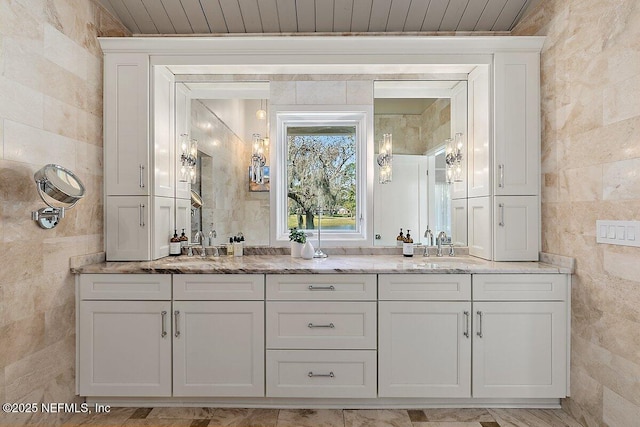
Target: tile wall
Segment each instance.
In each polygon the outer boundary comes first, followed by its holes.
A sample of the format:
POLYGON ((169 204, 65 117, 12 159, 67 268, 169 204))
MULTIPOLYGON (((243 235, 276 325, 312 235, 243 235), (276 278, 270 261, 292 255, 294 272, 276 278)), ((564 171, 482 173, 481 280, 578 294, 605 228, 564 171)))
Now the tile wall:
MULTIPOLYGON (((0 250, 4 257, 0 267, 0 402, 70 402, 74 400, 75 331, 74 280, 69 273, 69 257, 103 251, 102 206, 102 55, 96 36, 104 35, 119 36, 128 34, 123 26, 92 1, 58 0, 0 0, 0 250), (30 212, 44 206, 36 191, 33 173, 47 163, 57 163, 75 171, 87 188, 87 197, 71 210, 55 230, 42 230, 30 217, 30 212)), ((25 423, 30 416, 12 417, 2 414, 2 422, 25 423)), ((40 421, 55 424, 65 414, 55 414, 40 421)))
POLYGON ((640 3, 636 0, 548 0, 539 3, 516 27, 513 35, 547 35, 542 55, 542 251, 570 256, 577 258, 572 295, 571 397, 564 402, 564 407, 582 423, 591 426, 637 426, 640 419, 640 285, 640 248, 596 244, 595 219, 640 220, 640 85, 640 3))

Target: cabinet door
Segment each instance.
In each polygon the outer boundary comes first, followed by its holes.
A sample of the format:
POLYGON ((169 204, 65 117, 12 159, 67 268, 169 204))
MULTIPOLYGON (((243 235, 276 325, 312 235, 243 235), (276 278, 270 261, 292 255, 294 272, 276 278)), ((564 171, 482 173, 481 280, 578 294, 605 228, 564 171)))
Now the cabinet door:
POLYGON ((181 301, 174 303, 173 309, 174 333, 173 347, 174 363, 174 374, 173 388, 174 396, 264 396, 264 301, 181 301))
POLYGON ((174 230, 175 228, 180 235, 181 230, 185 228, 186 233, 189 234, 191 233, 191 222, 192 218, 191 213, 191 203, 189 199, 185 199, 175 198, 175 223, 174 230))
POLYGON ((506 196, 504 197, 495 197, 494 203, 495 221, 494 230, 495 234, 494 261, 538 261, 540 231, 539 222, 539 198, 535 196, 506 196))
POLYGON ((190 91, 186 85, 178 82, 175 86, 175 143, 176 151, 175 166, 176 170, 175 179, 175 197, 178 199, 185 199, 190 200, 190 181, 181 181, 179 171, 181 166, 180 151, 180 136, 183 134, 190 134, 191 110, 191 99, 189 95, 190 91))
POLYGON ((540 76, 539 53, 496 53, 494 57, 495 117, 495 176, 495 195, 538 195, 540 176, 540 96, 539 92, 540 76))
POLYGON ((149 140, 148 136, 149 90, 149 73, 148 54, 105 54, 104 65, 104 116, 105 180, 106 195, 150 195, 149 182, 149 140))
POLYGON ((171 322, 170 313, 171 305, 169 301, 82 301, 80 305, 79 322, 79 395, 87 396, 171 396, 171 322))
POLYGON ((455 245, 466 246, 468 245, 467 241, 468 227, 467 204, 467 199, 457 199, 451 201, 451 231, 452 235, 451 237, 452 241, 455 245))
POLYGON ((470 397, 471 387, 471 362, 470 315, 471 302, 379 302, 379 323, 378 380, 380 397, 470 397))
POLYGON ((106 257, 108 261, 139 261, 151 259, 150 230, 151 211, 150 202, 151 197, 121 196, 107 196, 106 201, 105 235, 106 239, 106 257))
POLYGON ((566 306, 564 302, 474 302, 473 371, 473 398, 561 398, 566 396, 566 371, 567 367, 566 354, 566 306))
POLYGON ((476 198, 469 198, 467 202, 468 206, 468 243, 470 255, 486 259, 491 259, 492 254, 491 207, 491 197, 478 197, 476 198))
POLYGON ((153 226, 154 230, 153 253, 153 259, 158 259, 169 255, 169 247, 170 239, 174 232, 175 208, 175 199, 166 197, 153 197, 153 226))
POLYGON ((490 137, 489 116, 490 110, 489 87, 489 70, 487 66, 478 66, 468 75, 468 122, 467 153, 468 157, 467 164, 467 181, 468 197, 481 197, 490 195, 490 144, 490 137))
POLYGON ((154 196, 175 197, 176 153, 175 128, 175 85, 174 76, 166 67, 153 66, 153 130, 152 141, 154 165, 153 171, 154 175, 154 196))

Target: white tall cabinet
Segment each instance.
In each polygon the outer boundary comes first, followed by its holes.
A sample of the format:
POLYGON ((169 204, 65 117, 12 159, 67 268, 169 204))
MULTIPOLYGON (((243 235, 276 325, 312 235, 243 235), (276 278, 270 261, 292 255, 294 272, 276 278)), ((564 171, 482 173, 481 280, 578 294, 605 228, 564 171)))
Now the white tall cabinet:
POLYGON ((470 132, 468 172, 469 218, 469 240, 470 254, 495 261, 537 261, 540 242, 540 88, 540 65, 538 52, 496 52, 493 56, 493 77, 490 82, 484 68, 479 67, 469 75, 470 132), (485 121, 489 105, 493 105, 493 139, 485 121), (488 215, 471 215, 471 209, 488 206, 488 215), (492 104, 486 96, 488 87, 493 87, 492 104))
MULTIPOLYGON (((104 141, 105 211, 105 243, 107 259, 111 261, 149 260, 168 256, 168 243, 176 222, 176 196, 184 200, 189 198, 189 183, 179 183, 176 175, 178 162, 176 133, 185 131, 186 117, 177 117, 176 112, 176 87, 173 74, 164 66, 150 66, 148 53, 130 53, 112 52, 105 54, 104 67, 104 141)), ((190 217, 182 215, 180 223, 189 229, 190 217)), ((185 87, 181 87, 180 105, 184 105, 185 87)), ((188 115, 188 109, 182 108, 178 113, 188 115)))

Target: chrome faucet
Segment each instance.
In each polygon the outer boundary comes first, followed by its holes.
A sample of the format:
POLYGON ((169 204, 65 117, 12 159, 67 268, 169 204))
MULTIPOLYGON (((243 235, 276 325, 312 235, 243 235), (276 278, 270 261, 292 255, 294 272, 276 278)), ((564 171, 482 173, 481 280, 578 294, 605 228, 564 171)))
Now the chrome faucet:
POLYGON ((437 244, 437 254, 438 258, 443 256, 442 247, 443 243, 446 241, 447 237, 446 233, 442 230, 437 236, 436 240, 437 244))
POLYGON ((426 241, 424 245, 424 257, 429 257, 429 247, 434 245, 433 244, 433 233, 427 225, 427 228, 424 234, 426 241))
POLYGON ((194 243, 200 243, 201 245, 201 250, 200 254, 201 258, 206 256, 205 241, 205 237, 203 232, 202 231, 198 231, 194 236, 194 243))

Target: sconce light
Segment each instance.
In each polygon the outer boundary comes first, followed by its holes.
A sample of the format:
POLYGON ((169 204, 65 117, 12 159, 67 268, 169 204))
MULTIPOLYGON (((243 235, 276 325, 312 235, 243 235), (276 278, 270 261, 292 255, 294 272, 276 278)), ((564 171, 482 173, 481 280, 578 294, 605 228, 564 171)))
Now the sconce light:
POLYGON ((377 157, 377 163, 380 167, 379 176, 379 183, 384 184, 392 181, 392 161, 393 157, 392 150, 392 134, 384 134, 383 138, 379 144, 379 153, 377 157))
POLYGON ((257 119, 261 120, 265 120, 267 116, 267 112, 266 111, 263 107, 263 101, 261 98, 260 103, 260 110, 259 108, 256 112, 256 115, 257 119))
POLYGON ((197 163, 197 140, 193 139, 190 139, 188 134, 181 134, 181 142, 180 146, 181 150, 180 160, 181 158, 180 181, 185 182, 189 181, 192 183, 196 183, 197 173, 196 167, 197 163))
POLYGON ((260 134, 252 134, 253 141, 252 144, 252 153, 250 167, 250 177, 251 181, 257 184, 264 184, 264 168, 266 164, 265 147, 265 140, 261 138, 260 134))
POLYGON ((49 206, 32 212, 32 219, 37 222, 40 227, 46 229, 53 229, 65 215, 65 209, 71 209, 85 194, 85 188, 80 180, 69 170, 61 166, 53 164, 47 164, 35 173, 34 177, 37 187, 38 193, 45 204, 49 206), (59 201, 60 205, 54 203, 59 201))
POLYGON ((462 138, 462 133, 456 133, 454 139, 449 138, 445 141, 446 147, 445 149, 446 153, 445 159, 446 165, 446 174, 448 183, 458 182, 462 182, 463 179, 462 174, 462 149, 463 145, 462 138))

